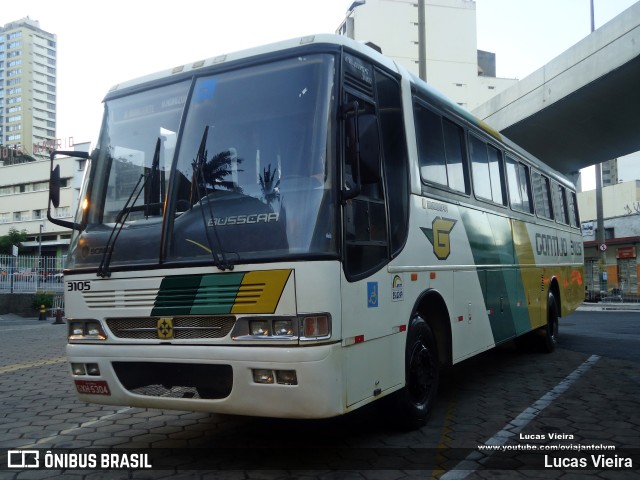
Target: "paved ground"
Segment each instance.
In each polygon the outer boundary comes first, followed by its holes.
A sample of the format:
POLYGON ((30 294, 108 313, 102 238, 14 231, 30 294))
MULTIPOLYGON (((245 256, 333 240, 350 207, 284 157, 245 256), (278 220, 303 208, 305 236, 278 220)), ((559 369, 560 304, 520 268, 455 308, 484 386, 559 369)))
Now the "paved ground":
POLYGON ((436 408, 428 425, 417 432, 400 432, 387 422, 384 409, 367 408, 345 417, 322 421, 291 421, 84 404, 76 400, 64 355, 66 326, 4 314, 0 319, 0 479, 27 479, 60 478, 97 480, 108 478, 289 479, 425 479, 560 478, 567 480, 586 478, 620 479, 639 478, 637 462, 632 469, 611 467, 588 470, 566 466, 554 466, 553 461, 579 457, 580 452, 547 452, 514 449, 529 448, 599 446, 592 454, 603 455, 610 459, 634 457, 636 463, 640 446, 640 364, 561 349, 551 355, 518 352, 511 346, 491 351, 454 367, 445 375, 436 408), (151 455, 152 470, 98 470, 65 468, 6 470, 8 449, 36 449, 40 453, 94 452, 86 448, 113 448, 151 455), (511 450, 489 454, 490 446, 511 450), (545 454, 552 465, 545 469, 545 454), (614 452, 604 450, 605 446, 616 447, 614 452))

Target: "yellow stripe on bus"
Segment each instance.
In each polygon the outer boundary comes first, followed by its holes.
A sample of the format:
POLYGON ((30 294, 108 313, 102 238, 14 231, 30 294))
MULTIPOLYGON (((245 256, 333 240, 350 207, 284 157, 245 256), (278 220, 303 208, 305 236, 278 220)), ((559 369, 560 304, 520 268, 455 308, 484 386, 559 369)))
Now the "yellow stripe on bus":
POLYGON ((231 313, 237 314, 248 313, 274 313, 286 284, 291 273, 291 269, 281 270, 255 271, 246 273, 239 288, 231 313))

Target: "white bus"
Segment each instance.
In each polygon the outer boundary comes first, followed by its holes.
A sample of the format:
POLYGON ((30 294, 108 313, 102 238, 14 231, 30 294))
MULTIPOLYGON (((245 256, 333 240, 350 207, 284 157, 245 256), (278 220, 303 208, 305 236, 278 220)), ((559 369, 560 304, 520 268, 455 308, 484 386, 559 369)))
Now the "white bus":
POLYGON ((582 246, 574 187, 568 181, 372 48, 339 36, 317 35, 200 61, 114 86, 104 100, 104 118, 97 147, 92 153, 52 152, 51 203, 56 206, 60 183, 54 155, 61 153, 88 158, 79 211, 73 222, 48 219, 74 229, 65 272, 65 312, 69 328, 67 354, 79 399, 94 403, 290 418, 324 418, 340 415, 384 397, 401 424, 414 428, 424 424, 435 400, 440 369, 522 336, 549 352, 555 346, 559 317, 572 312, 584 299, 582 246))

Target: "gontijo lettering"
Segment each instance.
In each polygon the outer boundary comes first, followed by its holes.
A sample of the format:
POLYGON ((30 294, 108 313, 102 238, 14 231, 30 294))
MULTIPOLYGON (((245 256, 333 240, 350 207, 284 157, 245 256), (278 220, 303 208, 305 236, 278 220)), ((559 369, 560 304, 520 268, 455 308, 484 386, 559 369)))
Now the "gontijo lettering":
POLYGON ((565 238, 561 238, 556 235, 553 235, 537 233, 535 236, 536 254, 542 256, 555 256, 582 255, 582 243, 565 238))

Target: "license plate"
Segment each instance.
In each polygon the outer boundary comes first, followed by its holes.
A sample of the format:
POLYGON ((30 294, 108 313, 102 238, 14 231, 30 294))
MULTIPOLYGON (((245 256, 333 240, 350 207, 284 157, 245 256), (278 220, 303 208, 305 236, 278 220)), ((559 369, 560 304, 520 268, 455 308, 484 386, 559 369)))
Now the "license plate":
POLYGON ((80 394, 103 395, 110 395, 110 391, 108 385, 106 381, 97 381, 79 380, 75 380, 75 383, 77 390, 80 394))

